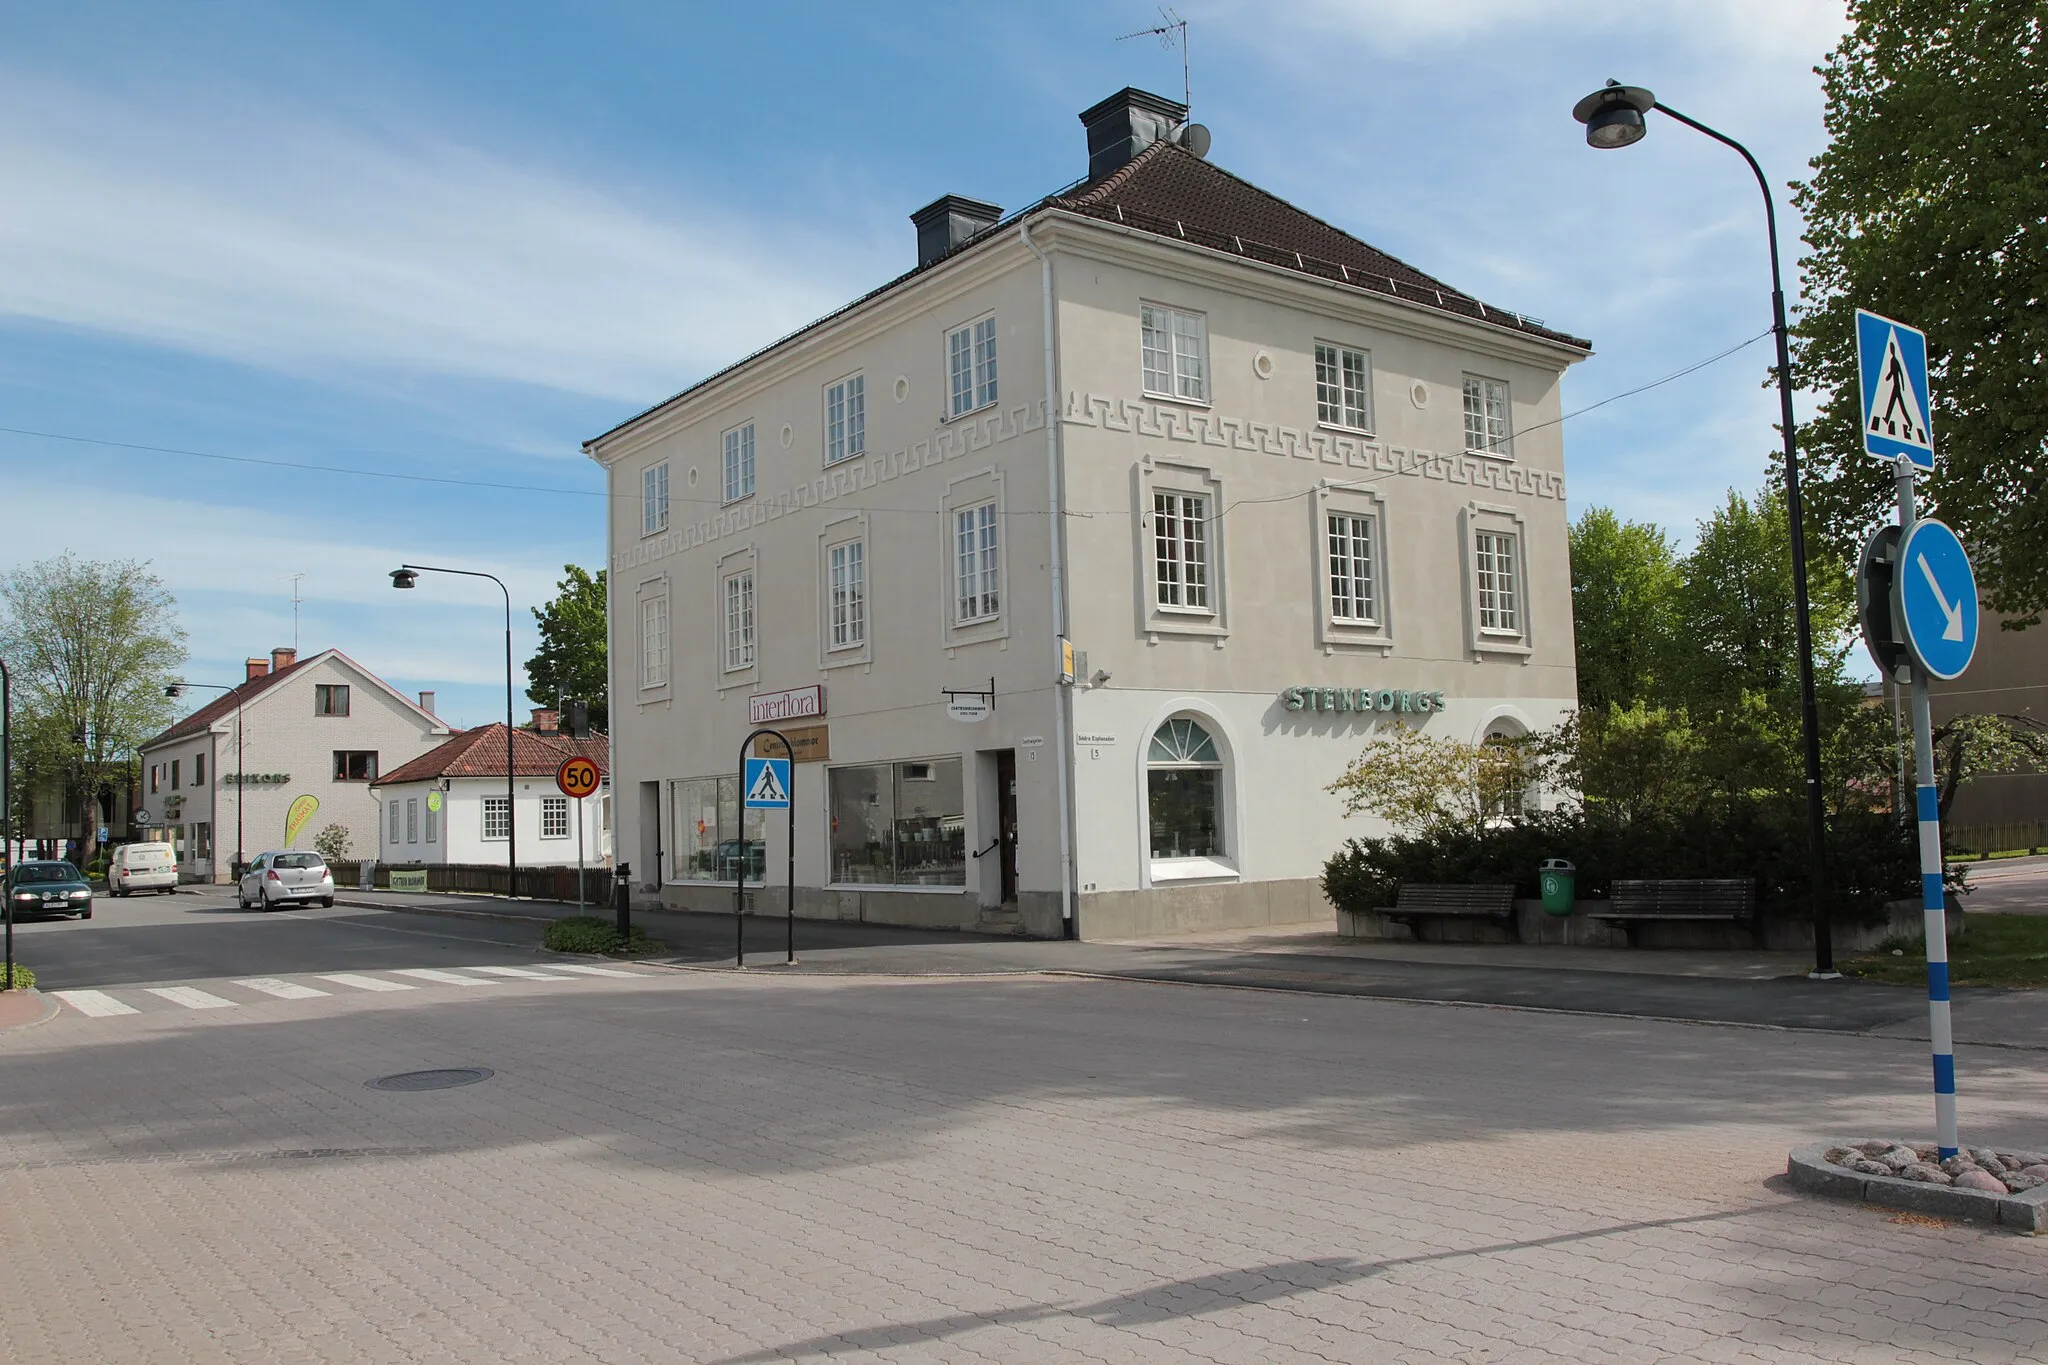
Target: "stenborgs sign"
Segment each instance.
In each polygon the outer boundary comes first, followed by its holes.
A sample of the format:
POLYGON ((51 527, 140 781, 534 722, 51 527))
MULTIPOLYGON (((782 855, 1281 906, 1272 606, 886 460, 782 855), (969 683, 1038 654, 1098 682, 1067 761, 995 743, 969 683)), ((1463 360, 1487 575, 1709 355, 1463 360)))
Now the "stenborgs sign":
POLYGON ((1442 712, 1446 707, 1443 691, 1423 691, 1400 689, 1303 687, 1283 688, 1278 697, 1288 711, 1416 713, 1442 712))

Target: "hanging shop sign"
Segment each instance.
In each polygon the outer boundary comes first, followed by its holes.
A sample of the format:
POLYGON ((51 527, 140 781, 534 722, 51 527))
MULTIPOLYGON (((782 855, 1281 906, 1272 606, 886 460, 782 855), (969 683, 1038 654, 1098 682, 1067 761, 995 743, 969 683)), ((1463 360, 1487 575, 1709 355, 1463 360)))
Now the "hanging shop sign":
POLYGON ((1284 688, 1278 695, 1282 705, 1289 711, 1409 713, 1430 713, 1445 710, 1444 692, 1398 689, 1303 687, 1284 688))
POLYGON ((752 695, 749 699, 749 724, 760 725, 800 718, 821 717, 825 714, 825 696, 823 685, 815 684, 808 686, 752 695))

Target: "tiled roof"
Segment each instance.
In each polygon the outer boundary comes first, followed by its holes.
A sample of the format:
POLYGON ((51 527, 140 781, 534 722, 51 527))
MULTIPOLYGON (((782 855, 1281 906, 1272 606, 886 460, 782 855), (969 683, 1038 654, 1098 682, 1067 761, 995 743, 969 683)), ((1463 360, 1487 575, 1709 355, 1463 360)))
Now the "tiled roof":
MULTIPOLYGON (((505 777, 505 724, 495 723, 461 732, 434 749, 377 778, 371 786, 395 785, 442 777, 505 777)), ((609 740, 601 735, 583 739, 541 735, 529 730, 513 730, 514 776, 552 778, 566 758, 579 755, 593 760, 601 774, 608 774, 609 740)))
POLYGON ((313 661, 317 655, 249 680, 229 691, 218 694, 214 699, 172 725, 138 747, 146 749, 203 732, 216 722, 234 713, 238 705, 244 705, 254 697, 313 661))

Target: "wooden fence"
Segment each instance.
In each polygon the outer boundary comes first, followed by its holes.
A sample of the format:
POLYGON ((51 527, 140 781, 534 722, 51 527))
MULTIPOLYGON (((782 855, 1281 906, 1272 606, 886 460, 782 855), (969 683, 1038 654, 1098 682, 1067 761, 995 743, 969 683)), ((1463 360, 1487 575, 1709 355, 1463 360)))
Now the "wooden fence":
POLYGON ((1985 853, 2021 850, 2038 854, 2048 847, 2048 821, 2033 820, 1954 826, 1944 831, 1947 849, 1952 853, 1985 853))
MULTIPOLYGON (((510 875, 505 865, 405 865, 396 865, 401 872, 425 872, 429 891, 507 896, 510 875)), ((573 903, 578 899, 578 870, 575 866, 550 866, 518 868, 518 893, 521 897, 573 903)), ((584 898, 593 905, 609 906, 612 894, 611 867, 593 861, 583 871, 584 898)), ((338 861, 329 864, 338 890, 345 891, 362 887, 362 862, 338 861)), ((389 889, 392 864, 371 864, 375 888, 389 889)))

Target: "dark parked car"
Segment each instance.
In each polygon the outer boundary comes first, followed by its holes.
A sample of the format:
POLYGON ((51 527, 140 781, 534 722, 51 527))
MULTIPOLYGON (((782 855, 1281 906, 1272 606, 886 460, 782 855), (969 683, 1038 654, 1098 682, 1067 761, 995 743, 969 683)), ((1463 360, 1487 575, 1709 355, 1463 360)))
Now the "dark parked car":
POLYGON ((41 916, 74 915, 82 919, 92 919, 92 889, 78 869, 68 861, 36 860, 17 863, 7 878, 6 893, 15 919, 41 916))

